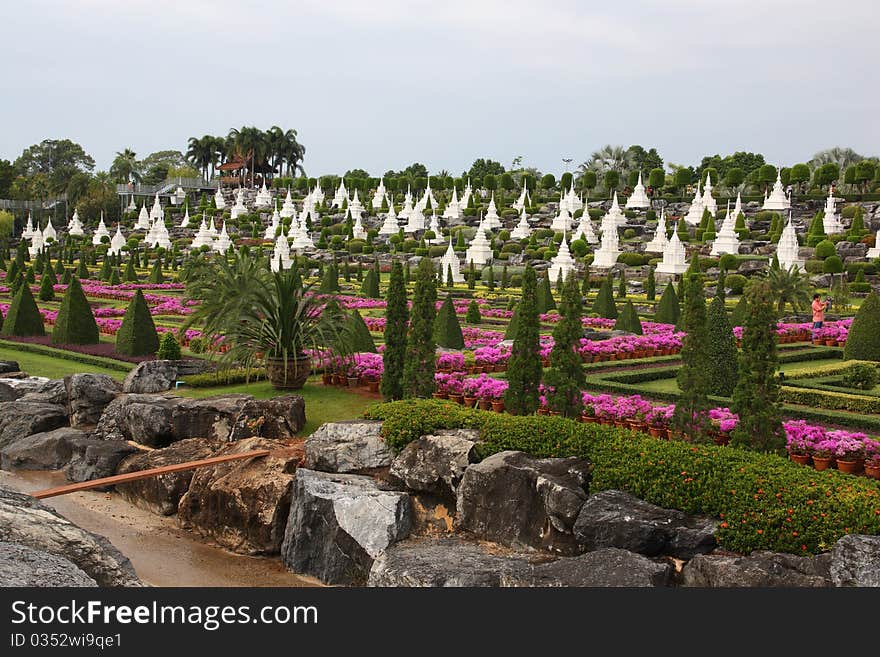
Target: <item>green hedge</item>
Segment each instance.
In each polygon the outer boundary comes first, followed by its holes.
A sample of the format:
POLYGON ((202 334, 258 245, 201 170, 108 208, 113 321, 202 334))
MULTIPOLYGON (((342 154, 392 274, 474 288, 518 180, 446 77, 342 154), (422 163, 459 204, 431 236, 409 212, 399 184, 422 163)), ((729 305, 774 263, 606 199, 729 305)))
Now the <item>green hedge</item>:
POLYGON ((655 439, 633 431, 592 424, 583 424, 557 417, 509 415, 480 411, 437 400, 410 400, 373 406, 364 413, 367 418, 384 420, 382 432, 389 445, 398 450, 421 435, 433 433, 439 429, 474 428, 481 432, 478 454, 481 458, 505 450, 521 450, 542 458, 574 456, 591 459, 594 467, 590 490, 620 489, 659 506, 720 518, 717 539, 725 549, 746 553, 756 550, 771 550, 799 554, 810 554, 829 550, 844 533, 880 534, 880 489, 875 482, 830 470, 818 472, 774 455, 757 454, 734 448, 655 439))
POLYGON ((266 376, 265 370, 247 370, 243 368, 233 368, 228 370, 189 376, 182 379, 184 384, 190 387, 197 388, 206 388, 244 383, 265 380, 266 376))
POLYGON ((133 368, 132 364, 76 352, 53 348, 37 344, 0 340, 0 346, 24 352, 37 354, 103 368, 127 373, 133 368))
POLYGON ((880 414, 880 398, 852 394, 827 390, 815 389, 803 386, 796 387, 790 386, 781 386, 781 398, 784 402, 824 409, 837 410, 843 410, 855 413, 880 414))

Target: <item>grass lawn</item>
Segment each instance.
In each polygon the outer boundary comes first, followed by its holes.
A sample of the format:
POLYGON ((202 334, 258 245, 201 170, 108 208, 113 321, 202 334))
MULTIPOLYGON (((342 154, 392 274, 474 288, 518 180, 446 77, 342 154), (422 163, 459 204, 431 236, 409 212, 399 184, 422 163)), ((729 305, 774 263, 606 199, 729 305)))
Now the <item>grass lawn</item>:
MULTIPOLYGON (((351 392, 346 388, 322 385, 318 376, 312 376, 302 390, 291 392, 295 394, 301 394, 305 400, 307 422, 302 434, 310 436, 322 423, 359 418, 368 406, 379 401, 378 397, 369 396, 361 393, 351 392)), ((266 380, 249 384, 240 384, 227 386, 206 388, 180 388, 176 392, 183 396, 197 398, 234 393, 246 393, 260 399, 276 397, 287 393, 274 389, 266 380)))
POLYGON ((115 370, 102 368, 97 366, 50 356, 22 351, 0 345, 0 360, 13 360, 19 363, 22 370, 31 375, 52 378, 62 378, 67 375, 79 373, 89 373, 106 374, 117 380, 122 381, 127 373, 115 370))

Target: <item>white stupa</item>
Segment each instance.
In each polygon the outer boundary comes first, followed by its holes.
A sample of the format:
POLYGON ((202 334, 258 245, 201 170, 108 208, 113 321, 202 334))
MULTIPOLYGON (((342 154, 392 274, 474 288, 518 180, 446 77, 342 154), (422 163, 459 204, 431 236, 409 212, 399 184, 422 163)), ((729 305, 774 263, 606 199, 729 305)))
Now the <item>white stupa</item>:
POLYGON ((684 220, 686 223, 697 226, 701 222, 704 208, 702 196, 700 192, 700 187, 697 183, 695 194, 684 220))
POLYGON ((520 217, 519 221, 511 233, 511 238, 518 240, 526 239, 531 236, 531 228, 527 220, 527 219, 524 207, 520 212, 520 217))
POLYGON ((435 237, 428 241, 431 244, 438 245, 443 243, 444 239, 442 235, 442 231, 436 213, 432 213, 431 219, 427 230, 434 231, 435 237))
POLYGON ((109 233, 104 222, 103 215, 103 211, 102 213, 98 225, 93 235, 92 240, 92 245, 100 245, 103 237, 110 237, 109 233))
POLYGON ((145 201, 141 207, 138 217, 137 222, 135 225, 135 230, 148 230, 151 225, 150 215, 146 208, 145 201))
POLYGON ((288 239, 293 233, 293 239, 291 243, 291 248, 298 253, 301 253, 308 250, 313 250, 315 247, 314 243, 309 235, 304 222, 299 222, 295 227, 292 223, 290 232, 288 234, 288 239))
POLYGON ((732 214, 735 227, 735 223, 740 214, 743 214, 742 204, 741 197, 740 193, 738 191, 737 196, 734 208, 732 214))
POLYGON ((320 185, 316 185, 316 187, 312 194, 312 197, 315 203, 315 204, 319 205, 324 202, 325 196, 324 192, 320 185))
POLYGON ((188 204, 185 209, 185 213, 178 227, 183 228, 189 228, 190 220, 190 216, 188 212, 188 204))
POLYGON ((84 235, 84 231, 83 226, 78 216, 78 213, 75 209, 73 216, 68 224, 67 229, 69 235, 78 237, 84 235))
POLYGON ((824 210, 823 223, 824 232, 829 235, 843 232, 844 228, 836 212, 835 201, 832 190, 829 193, 824 210))
POLYGON ((214 251, 222 254, 227 252, 233 244, 228 234, 227 230, 226 221, 224 220, 218 239, 214 242, 213 247, 214 251))
POLYGON ((606 269, 614 266, 620 254, 619 245, 619 238, 617 224, 614 217, 609 214, 605 215, 600 226, 601 236, 601 244, 599 249, 595 252, 592 267, 600 269, 606 269))
POLYGON ((332 202, 330 207, 338 208, 342 208, 343 204, 348 198, 348 193, 345 187, 344 182, 341 178, 340 183, 336 191, 332 202))
POLYGON ((359 198, 357 189, 355 189, 353 196, 348 205, 348 210, 351 215, 353 219, 357 217, 359 218, 365 211, 364 207, 361 202, 359 198))
POLYGON ((525 184, 523 184, 520 196, 518 198, 511 206, 519 212, 526 206, 527 202, 527 198, 528 192, 527 188, 525 184))
POLYGON ((401 210, 397 215, 398 219, 404 220, 408 220, 410 216, 413 212, 414 208, 412 204, 412 200, 408 193, 404 200, 404 204, 401 210))
POLYGON ((674 229, 672 238, 668 242, 666 248, 664 249, 662 262, 657 265, 656 270, 657 273, 675 275, 684 273, 688 269, 688 265, 686 261, 686 250, 678 235, 677 230, 674 229))
POLYGON ((263 239, 268 240, 275 240, 277 229, 279 228, 281 221, 281 217, 278 211, 276 201, 276 207, 273 213, 269 224, 266 228, 264 234, 263 239))
MULTIPOLYGON (((288 188, 287 194, 280 212, 280 218, 288 218, 292 216, 296 213, 296 209, 292 199, 290 190, 288 188)), ((276 204, 276 210, 277 208, 277 202, 276 204)))
POLYGON ((589 213, 588 208, 584 208, 583 213, 580 218, 579 222, 573 234, 573 239, 582 239, 589 244, 597 244, 599 240, 594 231, 589 213))
POLYGON ((451 232, 447 250, 440 260, 440 270, 444 283, 446 282, 449 269, 451 268, 452 272, 452 278, 455 283, 463 283, 466 279, 460 271, 460 264, 458 256, 454 252, 451 232))
POLYGON ((721 227, 711 248, 710 255, 717 256, 724 254, 738 254, 740 245, 739 237, 735 231, 736 213, 731 213, 728 202, 727 212, 721 227))
POLYGON ((222 193, 222 187, 219 183, 214 196, 214 201, 216 209, 221 210, 225 209, 226 203, 224 197, 222 193))
POLYGON ((363 226, 360 213, 357 213, 352 229, 353 238, 365 240, 367 237, 367 231, 363 226))
POLYGON ((549 281, 554 284, 558 279, 560 272, 561 272, 563 280, 566 280, 571 272, 575 269, 575 263, 570 253, 565 234, 563 234, 563 238, 557 255, 552 258, 550 267, 548 271, 549 281))
POLYGON ((231 218, 234 220, 240 216, 248 213, 248 211, 244 203, 244 192, 243 188, 239 188, 236 194, 236 198, 235 203, 231 209, 231 218))
POLYGON ((32 238, 34 233, 34 228, 31 214, 29 211, 27 223, 21 234, 21 238, 26 239, 32 238))
POLYGON ((49 218, 46 226, 42 233, 44 243, 48 243, 50 239, 53 240, 57 240, 57 233, 52 224, 51 218, 49 218))
POLYGON ((799 257, 799 246, 796 232, 791 220, 791 213, 789 213, 789 219, 780 236, 776 254, 780 267, 787 270, 794 266, 805 272, 805 260, 799 257))
POLYGON ((880 230, 875 236, 875 246, 867 250, 866 257, 867 259, 871 259, 880 258, 880 230))
POLYGON ((434 196, 430 186, 430 178, 428 178, 426 188, 418 204, 423 212, 427 207, 429 199, 431 203, 431 209, 436 211, 438 204, 436 199, 434 196))
POLYGON ((153 235, 151 240, 149 234, 147 238, 148 243, 153 247, 158 247, 165 248, 166 250, 171 248, 170 236, 166 227, 164 219, 158 219, 154 224, 152 228, 153 235))
POLYGON ((45 246, 42 233, 39 229, 32 231, 31 243, 28 247, 28 251, 31 257, 36 257, 39 252, 42 251, 45 246))
POLYGON ((108 250, 108 254, 113 255, 117 255, 121 253, 122 249, 126 246, 127 242, 121 230, 121 226, 117 222, 117 229, 110 241, 110 246, 108 250))
POLYGON ((559 204, 558 214, 553 218, 550 229, 556 232, 566 232, 570 230, 572 218, 570 213, 568 204, 566 203, 565 199, 562 199, 559 204))
POLYGON ((651 241, 646 244, 645 249, 646 252, 661 253, 665 250, 668 242, 665 215, 665 208, 661 208, 661 212, 659 217, 654 235, 651 241))
POLYGON ((385 197, 386 191, 384 184, 384 179, 380 178, 380 182, 375 191, 371 203, 373 210, 381 210, 382 202, 385 197))
POLYGON ((607 214, 603 217, 602 222, 604 224, 606 220, 614 220, 616 228, 624 226, 627 222, 626 216, 624 214, 619 205, 617 193, 618 192, 614 191, 612 200, 612 204, 607 214))
POLYGON ((292 264, 290 245, 287 238, 282 232, 275 240, 273 254, 270 265, 273 272, 278 272, 279 268, 285 270, 290 268, 292 264))
POLYGON ((137 207, 134 199, 134 195, 131 195, 129 204, 128 204, 127 208, 126 208, 128 212, 133 212, 137 211, 137 207))
POLYGON ((777 178, 769 196, 764 202, 762 210, 773 210, 777 211, 790 209, 790 200, 786 195, 781 180, 780 173, 777 171, 777 178))
POLYGON ((447 203, 442 216, 445 219, 459 219, 461 216, 461 206, 457 194, 457 190, 453 185, 453 192, 452 199, 447 203))
POLYGON ((164 215, 159 199, 158 193, 157 192, 154 199, 154 203, 150 211, 149 218, 154 222, 158 219, 164 217, 164 215))
POLYGON ((269 190, 268 190, 264 181, 261 188, 257 194, 255 200, 255 207, 262 208, 266 208, 271 207, 272 203, 272 196, 269 190))
POLYGON ((640 209, 650 207, 650 200, 646 193, 646 189, 642 182, 642 177, 641 172, 639 172, 638 181, 631 196, 627 200, 624 208, 631 209, 640 209))
POLYGON ((584 205, 580 198, 576 195, 574 187, 574 180, 572 176, 571 186, 566 196, 567 205, 570 213, 574 214, 577 210, 582 209, 584 205))
POLYGON ((477 266, 483 265, 491 261, 493 257, 492 248, 485 234, 482 218, 474 237, 467 249, 465 257, 465 262, 472 262, 477 266))
POLYGON ((190 246, 191 249, 198 249, 203 246, 213 246, 213 239, 208 228, 204 213, 198 230, 190 246))
POLYGON ((485 217, 483 222, 486 229, 493 230, 503 227, 498 213, 494 198, 494 191, 491 196, 485 217))
POLYGON ((425 219, 424 215, 419 207, 415 205, 409 213, 407 223, 403 230, 407 233, 412 233, 425 229, 425 219))
POLYGON ((388 207, 389 209, 386 215, 383 223, 379 230, 379 235, 386 235, 390 236, 399 232, 399 226, 397 220, 397 216, 395 212, 393 204, 389 198, 388 207))
POLYGON ((717 212, 717 202, 711 193, 713 188, 711 180, 711 175, 708 171, 702 197, 702 204, 704 209, 708 209, 712 217, 715 217, 717 212))
POLYGON ((186 199, 186 193, 179 184, 175 192, 175 196, 176 204, 181 205, 186 199))
POLYGON ((466 185, 463 192, 462 199, 460 203, 460 207, 463 208, 467 207, 473 192, 471 184, 470 177, 468 177, 466 185))

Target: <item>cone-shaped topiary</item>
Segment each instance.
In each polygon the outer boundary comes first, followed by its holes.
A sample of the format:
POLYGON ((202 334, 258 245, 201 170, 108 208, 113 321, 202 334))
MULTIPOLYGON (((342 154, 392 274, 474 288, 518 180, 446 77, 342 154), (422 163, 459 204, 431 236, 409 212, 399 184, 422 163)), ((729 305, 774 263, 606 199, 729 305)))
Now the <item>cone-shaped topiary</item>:
POLYGON ((530 265, 526 265, 522 281, 522 297, 516 312, 516 331, 508 364, 507 376, 509 385, 504 394, 505 408, 511 413, 517 415, 527 415, 535 412, 539 405, 539 389, 542 373, 542 365, 539 350, 540 331, 539 314, 537 310, 537 282, 534 270, 530 265))
POLYGON ((726 311, 723 298, 716 296, 709 305, 707 318, 708 330, 708 341, 707 345, 710 370, 709 375, 709 394, 727 397, 731 395, 736 384, 738 372, 736 340, 726 311))
POLYGON ((52 280, 49 276, 43 274, 38 296, 41 301, 52 301, 55 297, 52 280))
POLYGON ((122 323, 116 335, 115 353, 131 356, 141 356, 155 354, 159 347, 159 340, 153 320, 141 290, 138 289, 127 308, 122 323))
POLYGON ((319 288, 319 292, 327 294, 340 291, 338 276, 338 269, 336 263, 332 262, 326 267, 319 288))
POLYGON ((98 276, 99 280, 104 281, 108 281, 110 276, 111 270, 111 256, 105 256, 102 262, 102 266, 98 276))
POLYGON ((97 344, 99 340, 99 330, 93 313, 78 278, 73 278, 65 293, 52 333, 52 344, 97 344))
POLYGON ((67 269, 62 273, 61 284, 65 285, 69 285, 73 275, 71 270, 67 269))
POLYGON ((873 292, 866 297, 858 311, 850 327, 844 350, 844 360, 857 360, 880 361, 880 298, 873 292))
POLYGON ((673 286, 670 282, 665 288, 659 302, 656 306, 654 320, 656 322, 677 325, 680 317, 680 309, 677 295, 673 286))
POLYGON ((399 260, 395 260, 392 265, 388 288, 386 295, 385 329, 384 333, 385 347, 383 354, 383 373, 381 383, 381 391, 385 400, 399 400, 403 394, 403 375, 405 355, 408 312, 403 268, 399 260))
POLYGON ((747 298, 745 293, 740 299, 731 314, 730 320, 731 326, 744 326, 747 317, 749 312, 747 298))
POLYGON ((161 337, 156 355, 158 360, 181 360, 181 349, 177 340, 172 331, 165 331, 161 337))
POLYGON ((478 304, 476 300, 472 300, 469 304, 465 319, 466 323, 471 324, 481 324, 481 317, 478 304))
POLYGON ((550 369, 545 376, 545 383, 548 388, 546 395, 549 408, 565 417, 576 418, 580 416, 583 408, 582 393, 585 382, 582 358, 578 352, 579 342, 583 334, 582 319, 582 301, 576 278, 572 272, 565 285, 560 304, 560 318, 553 330, 554 345, 550 355, 550 369))
POLYGON ((637 312, 634 307, 631 300, 627 302, 615 323, 614 330, 621 330, 640 335, 644 334, 641 322, 637 312))
POLYGON ((128 260, 123 278, 125 282, 130 282, 137 283, 138 279, 137 274, 134 263, 134 256, 130 256, 128 260))
POLYGON ((2 327, 2 334, 12 336, 45 336, 43 321, 30 289, 28 285, 20 285, 9 308, 2 327))
POLYGON ((161 265, 161 261, 157 258, 154 262, 154 264, 149 277, 149 283, 160 284, 164 282, 164 277, 161 265))
POLYGON ((82 256, 79 260, 78 266, 76 272, 76 276, 80 279, 88 279, 90 275, 86 263, 85 265, 85 260, 82 256))
POLYGON ((366 324, 358 310, 354 309, 349 316, 349 320, 342 329, 340 337, 341 343, 347 353, 362 353, 366 352, 373 353, 377 352, 375 343, 366 324))
POLYGON ((686 298, 681 319, 682 329, 686 334, 683 339, 681 353, 682 365, 676 377, 681 394, 676 401, 675 411, 672 418, 672 427, 683 434, 691 442, 700 442, 708 440, 709 416, 708 384, 710 365, 708 357, 708 349, 707 312, 701 276, 697 274, 685 274, 687 290, 686 298))
POLYGON ((109 276, 108 281, 108 285, 114 286, 115 285, 120 285, 121 281, 118 270, 114 266, 111 270, 110 278, 109 276))
POLYGON ((438 346, 454 349, 464 349, 464 340, 460 324, 456 315, 454 306, 451 295, 448 295, 441 306, 435 318, 433 331, 434 341, 438 346))
POLYGON ((617 319, 618 313, 614 300, 610 281, 607 277, 601 285, 596 299, 591 309, 592 313, 604 318, 613 319, 617 319))
POLYGON ((435 354, 435 345, 433 337, 433 327, 435 315, 436 287, 435 273, 432 261, 428 258, 423 258, 417 268, 410 324, 407 338, 404 367, 403 386, 403 393, 406 398, 429 397, 434 390, 435 354))
POLYGON ((378 276, 373 268, 369 268, 366 273, 361 289, 361 293, 368 298, 379 298, 380 296, 378 276))
POLYGON ((655 267, 651 266, 649 269, 645 287, 647 300, 651 301, 655 300, 656 296, 656 282, 654 272, 655 267))
POLYGON ((545 272, 545 275, 541 277, 537 287, 537 308, 539 314, 546 313, 556 308, 556 304, 552 294, 549 278, 549 274, 545 272))
POLYGON ((59 257, 56 261, 54 271, 57 276, 64 274, 65 268, 62 259, 59 257))

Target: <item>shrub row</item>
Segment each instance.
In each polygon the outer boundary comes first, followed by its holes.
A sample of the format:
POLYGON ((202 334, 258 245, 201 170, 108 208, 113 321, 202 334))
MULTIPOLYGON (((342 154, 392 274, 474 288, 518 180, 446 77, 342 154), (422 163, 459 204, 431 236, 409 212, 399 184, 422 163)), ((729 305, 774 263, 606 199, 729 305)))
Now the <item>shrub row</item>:
POLYGON ((868 361, 846 360, 839 363, 832 363, 824 365, 807 367, 787 371, 784 377, 786 381, 798 380, 819 377, 839 375, 848 370, 850 366, 860 363, 876 364, 868 361))
POLYGON ((205 388, 230 385, 258 381, 267 379, 265 371, 256 369, 248 370, 241 368, 231 368, 231 369, 220 371, 188 376, 183 379, 185 385, 195 388, 205 388))
POLYGON ((56 349, 37 344, 23 343, 11 341, 0 340, 0 346, 28 353, 32 353, 71 361, 83 364, 128 373, 132 368, 132 364, 62 349, 56 349))
POLYGON ((872 397, 820 389, 816 389, 811 386, 781 386, 781 398, 784 402, 818 408, 836 410, 843 410, 855 413, 862 413, 875 414, 880 413, 880 397, 872 397))
POLYGON ((880 534, 880 489, 872 481, 831 471, 815 472, 775 455, 758 454, 734 448, 655 439, 638 432, 544 416, 515 416, 485 412, 435 400, 407 401, 376 405, 365 412, 366 417, 384 421, 383 436, 396 451, 418 437, 441 429, 472 428, 480 431, 479 457, 505 450, 520 450, 541 458, 574 456, 591 459, 594 467, 591 490, 621 489, 658 506, 717 517, 721 521, 716 535, 724 548, 746 554, 758 549, 804 554, 826 551, 845 533, 880 534))

